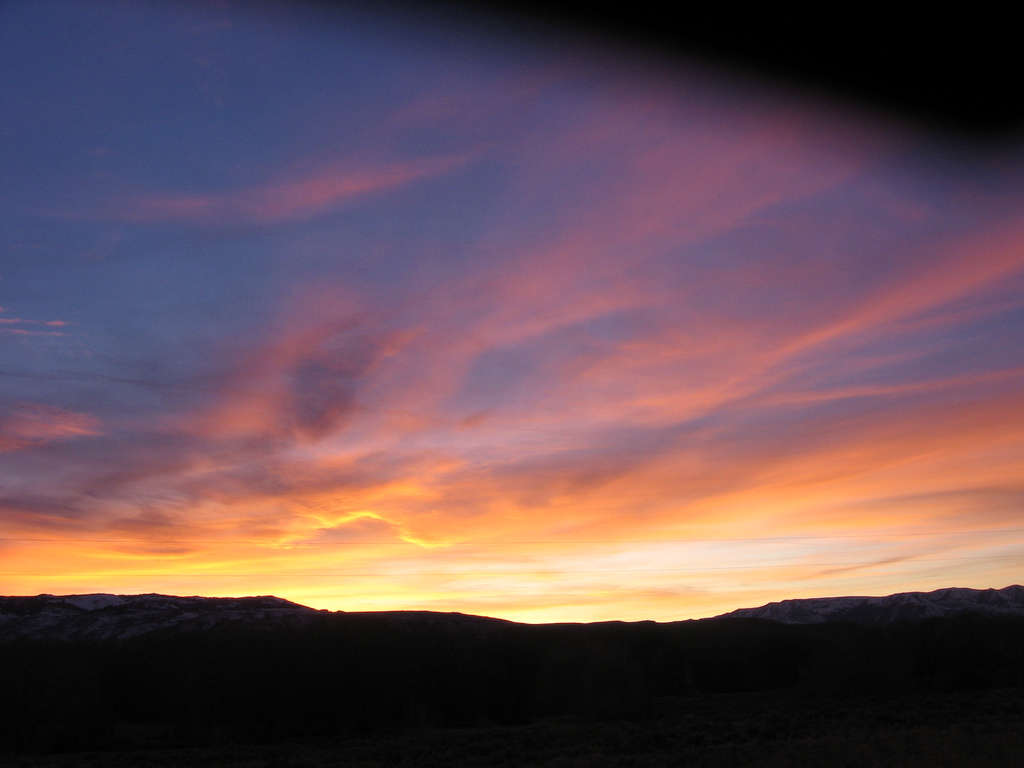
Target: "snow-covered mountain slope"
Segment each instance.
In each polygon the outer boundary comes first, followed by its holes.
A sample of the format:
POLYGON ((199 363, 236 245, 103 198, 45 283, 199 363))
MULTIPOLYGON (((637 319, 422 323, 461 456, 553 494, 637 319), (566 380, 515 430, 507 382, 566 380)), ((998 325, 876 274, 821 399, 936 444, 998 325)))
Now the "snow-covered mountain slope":
POLYGON ((372 622, 400 631, 441 626, 455 631, 476 633, 491 631, 494 627, 512 623, 503 620, 464 614, 422 611, 332 612, 315 609, 272 596, 223 598, 173 596, 157 594, 129 595, 95 594, 57 596, 45 594, 36 596, 0 597, 0 642, 13 639, 80 640, 106 640, 130 638, 156 631, 195 632, 226 624, 245 624, 253 627, 296 626, 306 624, 315 617, 327 614, 339 621, 372 622))
POLYGON ((1024 616, 1024 586, 1014 585, 999 589, 946 588, 928 592, 909 592, 880 597, 845 597, 794 599, 769 603, 761 607, 736 610, 718 617, 767 619, 790 624, 814 624, 828 622, 850 622, 862 624, 883 624, 901 621, 912 621, 965 613, 1024 616))
POLYGON ((183 597, 154 594, 132 595, 88 594, 63 596, 43 595, 28 597, 0 597, 0 640, 19 638, 80 639, 102 640, 131 637, 159 630, 199 630, 230 622, 271 623, 293 622, 320 613, 314 609, 271 596, 232 598, 183 597))

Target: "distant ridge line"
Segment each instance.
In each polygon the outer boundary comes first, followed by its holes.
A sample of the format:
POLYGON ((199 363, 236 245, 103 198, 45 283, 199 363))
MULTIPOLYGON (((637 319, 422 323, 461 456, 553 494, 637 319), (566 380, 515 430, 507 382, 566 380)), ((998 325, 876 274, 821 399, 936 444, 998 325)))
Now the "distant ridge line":
POLYGON ((881 624, 902 621, 913 621, 969 613, 1005 616, 1024 616, 1024 586, 1015 584, 999 589, 977 589, 961 587, 949 587, 926 592, 905 592, 882 596, 850 596, 815 598, 796 598, 773 602, 754 608, 742 608, 714 617, 715 619, 734 618, 755 618, 790 624, 816 624, 830 622, 847 622, 865 624, 881 624))
MULTIPOLYGON (((327 616, 330 621, 374 619, 395 622, 397 627, 439 623, 455 626, 531 625, 499 618, 464 613, 421 610, 341 611, 320 610, 271 595, 240 597, 173 596, 154 593, 127 595, 95 594, 15 596, 0 597, 0 640, 35 638, 67 640, 129 638, 157 631, 200 631, 227 624, 245 623, 256 627, 303 626, 327 616)), ((905 592, 882 596, 853 596, 785 599, 753 608, 742 608, 710 618, 684 621, 715 621, 735 619, 755 619, 787 624, 820 624, 841 622, 872 625, 918 621, 964 614, 1024 618, 1024 586, 1014 584, 1000 589, 945 588, 927 592, 905 592)), ((599 621, 595 622, 549 622, 545 624, 578 624, 639 623, 599 621)), ((675 625, 679 621, 655 622, 675 625)))

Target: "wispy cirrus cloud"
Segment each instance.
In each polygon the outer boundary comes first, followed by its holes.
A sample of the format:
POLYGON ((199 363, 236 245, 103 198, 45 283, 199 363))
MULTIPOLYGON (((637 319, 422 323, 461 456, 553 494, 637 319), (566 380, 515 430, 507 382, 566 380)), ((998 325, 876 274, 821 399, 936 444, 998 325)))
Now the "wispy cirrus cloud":
MULTIPOLYGON (((51 330, 55 328, 62 328, 68 325, 67 321, 59 320, 42 321, 20 317, 0 316, 0 335, 23 336, 61 336, 66 334, 62 331, 51 330), (46 326, 41 329, 33 326, 46 326)), ((0 313, 5 313, 5 309, 0 306, 0 313)))
POLYGON ((20 328, 0 328, 0 335, 17 336, 29 337, 32 336, 39 336, 54 337, 67 335, 61 331, 40 330, 36 330, 20 328))
POLYGON ((55 441, 67 440, 100 434, 100 422, 92 416, 38 403, 19 403, 7 409, 0 417, 0 451, 14 451, 55 441))
POLYGON ((182 193, 156 193, 144 191, 107 200, 94 207, 53 212, 56 216, 136 223, 176 223, 194 226, 256 226, 304 220, 330 212, 356 199, 405 186, 420 180, 445 174, 467 163, 469 154, 416 159, 368 168, 347 164, 333 165, 310 172, 295 174, 257 185, 216 192, 182 193))

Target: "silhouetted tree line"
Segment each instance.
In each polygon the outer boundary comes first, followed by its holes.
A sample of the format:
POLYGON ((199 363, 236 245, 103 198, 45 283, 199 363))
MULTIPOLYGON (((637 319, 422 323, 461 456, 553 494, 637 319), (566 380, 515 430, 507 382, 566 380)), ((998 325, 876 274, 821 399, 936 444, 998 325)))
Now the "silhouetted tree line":
POLYGON ((396 620, 389 615, 323 614, 300 626, 227 625, 200 632, 161 632, 117 642, 69 642, 17 641, 0 645, 0 752, 72 751, 137 747, 321 741, 398 729, 522 724, 548 718, 644 720, 687 708, 699 697, 727 693, 776 691, 779 703, 796 697, 910 694, 971 689, 1024 688, 1024 619, 963 617, 875 627, 837 624, 794 626, 742 619, 656 624, 651 622, 529 626, 482 620, 396 620))

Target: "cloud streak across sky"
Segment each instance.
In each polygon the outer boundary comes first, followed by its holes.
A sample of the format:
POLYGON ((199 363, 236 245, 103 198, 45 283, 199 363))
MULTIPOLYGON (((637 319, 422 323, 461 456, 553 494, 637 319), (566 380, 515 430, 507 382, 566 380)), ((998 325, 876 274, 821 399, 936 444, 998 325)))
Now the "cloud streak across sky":
POLYGON ((1018 580, 1024 551, 1024 223, 1022 154, 969 152, 883 121, 762 85, 616 59, 600 50, 493 40, 460 28, 415 29, 398 16, 313 23, 281 13, 152 5, 132 9, 41 4, 6 7, 0 57, 23 75, 1 86, 16 118, 3 153, 0 355, 0 593, 76 592, 271 593, 323 608, 460 610, 526 620, 671 619, 707 615, 783 597, 888 592, 949 586, 999 587, 1018 580))

